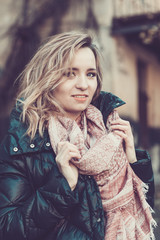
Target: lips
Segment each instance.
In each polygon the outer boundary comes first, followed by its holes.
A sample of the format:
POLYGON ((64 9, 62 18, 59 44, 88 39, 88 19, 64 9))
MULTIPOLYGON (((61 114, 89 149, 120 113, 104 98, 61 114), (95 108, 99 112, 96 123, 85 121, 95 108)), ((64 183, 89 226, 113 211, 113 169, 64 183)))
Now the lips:
POLYGON ((79 94, 75 95, 72 95, 73 98, 77 101, 85 101, 88 97, 88 95, 84 94, 79 94))
POLYGON ((72 97, 77 98, 87 98, 89 96, 85 94, 78 94, 76 95, 72 95, 72 97))

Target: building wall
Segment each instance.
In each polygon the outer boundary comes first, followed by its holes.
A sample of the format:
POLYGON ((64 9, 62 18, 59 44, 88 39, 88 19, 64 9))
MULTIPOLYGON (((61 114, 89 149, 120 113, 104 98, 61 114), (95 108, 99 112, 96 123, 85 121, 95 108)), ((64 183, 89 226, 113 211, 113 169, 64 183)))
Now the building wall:
POLYGON ((160 1, 158 0, 152 0, 154 1, 146 0, 142 0, 144 1, 138 0, 129 0, 131 1, 125 0, 115 0, 113 4, 114 4, 114 13, 116 17, 124 17, 137 15, 144 14, 151 14, 160 11, 160 1))
MULTIPOLYGON (((11 50, 11 39, 9 34, 9 30, 13 24, 17 21, 21 14, 22 2, 21 0, 14 1, 12 0, 7 0, 5 1, 1 1, 0 14, 0 69, 4 69, 3 68, 5 65, 6 60, 11 50)), ((1 82, 0 84, 2 84, 1 82)))
POLYGON ((114 70, 113 68, 114 74, 114 78, 112 78, 112 92, 116 95, 117 95, 124 100, 127 104, 120 108, 119 112, 123 115, 127 117, 131 118, 135 121, 138 121, 138 111, 137 107, 138 105, 137 86, 137 82, 136 61, 136 57, 134 53, 128 44, 123 37, 118 37, 120 38, 114 38, 111 40, 115 43, 113 54, 115 55, 114 58, 114 64, 113 62, 114 70))
MULTIPOLYGON (((137 67, 137 63, 138 59, 143 60, 147 65, 147 72, 145 82, 145 87, 148 97, 148 121, 149 127, 160 128, 160 111, 159 107, 160 97, 160 63, 154 55, 139 47, 129 43, 122 37, 117 37, 112 40, 115 44, 115 48, 112 54, 115 54, 113 67, 114 75, 113 73, 112 83, 111 87, 113 92, 127 102, 127 104, 124 109, 119 111, 124 115, 129 116, 135 121, 139 121, 138 112, 138 86, 137 67)), ((104 89, 107 90, 107 89, 104 83, 104 89)))
POLYGON ((160 105, 159 107, 160 101, 160 64, 156 63, 150 63, 148 67, 148 94, 149 100, 148 104, 149 112, 149 126, 156 128, 159 128, 160 126, 160 105))

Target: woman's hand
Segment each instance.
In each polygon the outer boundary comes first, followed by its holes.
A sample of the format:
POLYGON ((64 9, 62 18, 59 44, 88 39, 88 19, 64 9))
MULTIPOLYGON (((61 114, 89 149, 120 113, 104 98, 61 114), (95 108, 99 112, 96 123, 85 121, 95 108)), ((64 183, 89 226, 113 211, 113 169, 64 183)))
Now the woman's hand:
POLYGON ((56 158, 57 165, 59 169, 60 173, 61 172, 68 182, 68 183, 71 188, 71 190, 74 190, 76 186, 78 179, 78 171, 77 167, 76 167, 69 161, 73 158, 77 158, 77 159, 81 158, 81 156, 76 146, 66 141, 67 142, 60 142, 58 145, 58 150, 56 158))
POLYGON ((130 163, 133 163, 137 161, 136 156, 134 144, 134 141, 132 132, 131 127, 129 122, 121 119, 122 118, 118 118, 118 119, 111 122, 111 128, 115 134, 116 133, 118 135, 123 138, 125 144, 124 148, 125 148, 126 155, 130 163))

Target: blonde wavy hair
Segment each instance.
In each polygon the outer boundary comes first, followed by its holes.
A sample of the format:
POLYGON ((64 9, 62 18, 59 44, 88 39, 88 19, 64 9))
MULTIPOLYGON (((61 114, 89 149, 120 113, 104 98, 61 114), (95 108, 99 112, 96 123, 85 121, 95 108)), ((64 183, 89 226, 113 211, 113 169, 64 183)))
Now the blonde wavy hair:
POLYGON ((101 89, 102 81, 102 73, 100 63, 100 59, 101 57, 98 49, 93 43, 93 39, 89 34, 80 32, 67 32, 52 36, 40 47, 35 55, 28 64, 22 73, 19 78, 20 82, 20 91, 17 97, 17 101, 22 105, 22 109, 21 120, 29 125, 26 133, 33 139, 37 131, 38 130, 41 137, 43 137, 43 133, 51 113, 54 111, 63 111, 56 101, 53 93, 56 87, 62 82, 61 80, 72 59, 74 55, 77 50, 83 47, 89 47, 93 52, 95 57, 97 70, 97 88, 94 96, 94 100, 99 94, 101 89))

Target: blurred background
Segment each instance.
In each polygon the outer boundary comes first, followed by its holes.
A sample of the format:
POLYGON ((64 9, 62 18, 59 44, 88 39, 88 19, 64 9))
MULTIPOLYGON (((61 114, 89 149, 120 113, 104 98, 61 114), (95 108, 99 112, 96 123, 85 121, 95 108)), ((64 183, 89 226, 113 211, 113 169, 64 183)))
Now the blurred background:
MULTIPOLYGON (((24 67, 32 57, 42 41, 49 36, 65 31, 86 29, 95 35, 95 40, 101 50, 103 55, 104 75, 103 90, 111 92, 117 95, 128 103, 119 109, 120 116, 131 121, 134 134, 136 147, 148 150, 152 158, 153 168, 155 176, 156 196, 155 206, 156 218, 160 225, 160 105, 160 5, 160 0, 65 0, 1 0, 0 15, 0 142, 7 131, 9 120, 9 114, 15 102, 15 99, 18 88, 18 82, 14 83, 19 74, 23 71, 24 67)), ((156 239, 160 239, 160 232, 157 227, 157 235, 156 239)))

